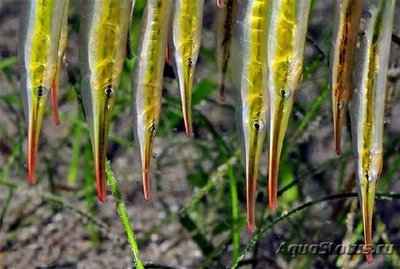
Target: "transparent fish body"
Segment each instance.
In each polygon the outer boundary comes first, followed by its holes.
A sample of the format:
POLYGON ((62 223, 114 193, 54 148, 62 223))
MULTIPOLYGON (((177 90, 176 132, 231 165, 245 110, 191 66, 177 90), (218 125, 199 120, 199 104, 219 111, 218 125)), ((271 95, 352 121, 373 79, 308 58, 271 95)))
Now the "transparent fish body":
POLYGON ((335 150, 338 155, 341 151, 341 131, 351 95, 352 85, 353 61, 356 47, 363 4, 363 0, 340 0, 335 2, 335 16, 332 48, 331 57, 331 77, 332 99, 332 104, 334 131, 334 138, 335 150))
POLYGON ((31 1, 23 1, 21 21, 19 57, 22 74, 20 83, 22 93, 25 116, 28 124, 28 179, 31 184, 36 181, 35 176, 38 146, 43 117, 46 108, 47 98, 55 76, 57 65, 57 59, 62 23, 62 19, 67 1, 61 0, 33 0, 31 1))
POLYGON ((269 100, 270 111, 269 118, 269 206, 270 209, 275 210, 277 206, 277 195, 279 164, 283 142, 292 108, 295 94, 299 86, 302 77, 304 54, 311 0, 273 0, 271 3, 271 15, 268 37, 268 78, 269 100))
POLYGON ((167 44, 173 0, 149 0, 147 2, 143 17, 140 40, 133 81, 133 97, 134 125, 135 141, 140 153, 144 194, 146 200, 150 200, 150 187, 149 172, 152 153, 153 142, 159 121, 161 106, 163 72, 165 63, 166 51, 165 49, 167 44))
POLYGON ((238 9, 237 18, 235 22, 232 44, 232 63, 234 94, 236 106, 237 126, 245 161, 246 177, 247 224, 249 231, 255 231, 255 225, 256 190, 259 167, 259 162, 266 134, 267 114, 268 109, 267 94, 267 43, 268 13, 270 4, 270 0, 246 0, 244 1, 238 1, 238 9))
POLYGON ((106 199, 105 170, 106 152, 108 137, 112 115, 112 111, 123 65, 126 55, 126 45, 131 13, 131 9, 134 3, 130 0, 84 0, 83 5, 80 35, 80 54, 82 78, 81 88, 85 113, 93 149, 97 189, 98 199, 104 203, 106 199))
POLYGON ((359 185, 359 197, 361 202, 364 228, 364 236, 367 261, 372 263, 372 219, 376 186, 381 173, 383 153, 383 138, 384 116, 386 92, 387 72, 389 63, 391 39, 393 23, 395 0, 383 0, 378 2, 380 7, 372 6, 370 10, 371 17, 367 19, 365 34, 361 37, 360 49, 357 54, 357 69, 355 73, 355 87, 352 95, 350 112, 351 118, 353 149, 353 153, 355 157, 355 168, 357 181, 359 185))
POLYGON ((188 137, 193 137, 192 122, 192 112, 191 103, 195 69, 198 58, 199 51, 201 43, 201 35, 203 14, 204 0, 175 0, 174 5, 172 19, 172 24, 171 49, 172 63, 178 82, 180 90, 182 105, 182 109, 186 133, 188 137))
POLYGON ((224 4, 218 4, 219 6, 217 13, 217 23, 216 48, 218 80, 218 87, 221 101, 225 99, 225 86, 229 60, 231 53, 231 43, 233 31, 233 26, 235 22, 238 0, 226 0, 224 4))

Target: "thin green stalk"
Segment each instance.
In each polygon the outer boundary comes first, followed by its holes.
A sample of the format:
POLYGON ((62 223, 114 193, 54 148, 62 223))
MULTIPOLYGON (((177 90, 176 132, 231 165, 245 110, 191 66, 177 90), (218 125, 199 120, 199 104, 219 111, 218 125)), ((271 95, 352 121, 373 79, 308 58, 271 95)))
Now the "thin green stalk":
POLYGON ((232 253, 232 262, 236 261, 239 255, 240 240, 239 223, 239 209, 238 198, 236 180, 234 174, 232 165, 229 165, 228 170, 228 175, 230 187, 231 196, 232 216, 232 223, 233 221, 232 230, 232 244, 233 248, 232 253))
POLYGON ((68 184, 72 186, 76 185, 79 168, 79 158, 81 153, 80 148, 81 150, 81 138, 82 130, 79 126, 75 125, 74 124, 72 134, 73 140, 72 153, 70 165, 68 173, 68 181, 67 179, 68 184))
POLYGON ((143 263, 140 257, 138 245, 136 241, 134 232, 124 203, 121 196, 118 185, 117 181, 111 169, 109 161, 106 161, 106 176, 107 182, 116 201, 116 206, 126 232, 129 244, 130 244, 133 256, 134 263, 137 269, 144 269, 143 263))

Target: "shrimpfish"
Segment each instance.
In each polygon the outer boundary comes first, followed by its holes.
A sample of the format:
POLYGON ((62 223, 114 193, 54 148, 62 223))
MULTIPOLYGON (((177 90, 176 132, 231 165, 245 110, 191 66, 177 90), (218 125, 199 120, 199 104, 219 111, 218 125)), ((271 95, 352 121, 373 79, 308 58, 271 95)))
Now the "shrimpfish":
POLYGON ((238 1, 237 18, 235 22, 232 44, 232 63, 234 94, 236 105, 237 126, 245 158, 246 180, 247 226, 250 231, 255 231, 255 215, 257 182, 259 167, 259 162, 266 134, 266 128, 268 107, 267 96, 267 44, 268 14, 271 0, 246 0, 244 1, 238 1))
POLYGON ((277 195, 279 164, 282 146, 293 104, 296 91, 298 89, 302 75, 304 54, 311 0, 272 0, 270 24, 268 34, 268 83, 270 112, 269 117, 269 198, 269 208, 275 210, 277 206, 277 195))
POLYGON ((106 200, 105 171, 106 151, 113 106, 123 67, 123 63, 126 57, 126 45, 131 14, 134 1, 130 0, 84 0, 83 5, 80 35, 80 54, 82 78, 81 86, 83 103, 91 139, 93 149, 98 199, 104 203, 106 200))
POLYGON ((233 26, 235 21, 237 5, 238 0, 226 0, 226 3, 223 3, 222 0, 217 0, 217 6, 219 7, 217 13, 217 28, 216 45, 216 49, 218 77, 218 88, 221 101, 225 99, 225 84, 227 73, 228 67, 228 63, 231 53, 230 54, 232 36, 233 30, 233 26))
POLYGON ((171 50, 172 62, 175 73, 178 80, 181 95, 183 116, 185 126, 185 130, 188 137, 193 137, 192 124, 192 112, 191 103, 195 69, 198 58, 199 51, 201 43, 201 35, 203 14, 204 0, 175 0, 173 9, 172 22, 171 50))
POLYGON ((36 166, 39 137, 49 91, 52 87, 56 73, 59 44, 62 26, 62 19, 66 10, 67 1, 63 0, 32 0, 23 2, 23 13, 21 17, 21 46, 19 50, 19 55, 22 74, 20 83, 22 92, 25 116, 28 124, 28 182, 35 183, 36 166))
POLYGON ((371 16, 367 20, 365 33, 361 38, 360 50, 357 53, 357 71, 354 78, 355 86, 352 96, 350 109, 351 119, 353 149, 353 153, 355 157, 355 168, 357 181, 359 185, 359 198, 361 202, 364 230, 365 250, 367 261, 372 263, 372 219, 376 185, 381 173, 383 154, 383 140, 384 116, 386 92, 387 74, 389 62, 392 30, 395 5, 396 0, 379 0, 379 7, 373 6, 370 9, 371 16))
POLYGON ((351 96, 352 84, 353 63, 362 11, 363 4, 363 0, 340 0, 335 2, 335 16, 332 48, 331 57, 331 77, 332 99, 332 104, 334 131, 334 140, 335 150, 337 154, 341 154, 341 132, 349 101, 351 96))
POLYGON ((51 90, 51 96, 53 111, 53 120, 56 125, 60 124, 58 109, 58 94, 62 69, 66 50, 67 46, 68 30, 68 14, 69 0, 64 0, 66 3, 64 7, 65 9, 63 13, 61 31, 58 53, 57 67, 55 76, 51 90))
POLYGON ((144 194, 146 200, 150 200, 150 190, 149 173, 153 142, 158 124, 160 115, 162 91, 163 73, 166 55, 166 48, 169 31, 173 0, 149 0, 146 5, 141 28, 141 39, 140 39, 133 81, 133 97, 134 125, 135 141, 140 152, 141 163, 144 194))

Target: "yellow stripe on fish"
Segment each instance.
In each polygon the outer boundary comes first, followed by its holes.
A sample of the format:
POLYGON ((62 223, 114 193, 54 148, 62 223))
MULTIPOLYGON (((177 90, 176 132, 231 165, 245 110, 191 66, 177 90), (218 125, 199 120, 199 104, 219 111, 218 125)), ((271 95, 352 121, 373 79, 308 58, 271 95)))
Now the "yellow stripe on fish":
POLYGON ((335 2, 336 7, 335 12, 335 25, 331 56, 331 73, 332 103, 334 130, 334 138, 335 150, 338 155, 341 151, 341 132, 349 101, 351 96, 353 65, 354 56, 357 43, 357 39, 361 16, 362 12, 363 0, 340 0, 335 2))
POLYGON ((372 219, 376 185, 381 173, 383 157, 383 138, 384 118, 386 91, 387 75, 389 60, 395 1, 393 0, 383 0, 379 2, 379 7, 372 6, 370 10, 370 18, 367 20, 365 34, 361 38, 360 48, 357 54, 357 72, 355 72, 355 87, 351 101, 351 122, 352 128, 353 150, 355 158, 355 164, 356 176, 359 186, 359 198, 361 202, 364 228, 365 251, 367 260, 370 264, 372 261, 372 219))
POLYGON ((153 142, 158 124, 160 115, 161 105, 163 75, 166 53, 166 48, 172 8, 173 0, 149 0, 146 5, 143 17, 140 45, 134 73, 133 86, 133 97, 134 125, 135 141, 140 152, 144 195, 146 200, 150 200, 150 182, 149 177, 150 161, 152 157, 152 152, 153 142))
POLYGON ((271 11, 270 24, 268 34, 268 73, 269 103, 270 108, 269 121, 270 131, 269 148, 269 208, 275 210, 277 206, 277 194, 279 165, 282 146, 293 104, 295 94, 299 86, 301 79, 303 67, 304 53, 310 8, 311 0, 273 0, 271 3, 271 11))
POLYGON ((236 105, 236 111, 238 123, 238 130, 245 158, 246 178, 247 226, 250 231, 255 231, 255 219, 256 195, 258 173, 259 169, 259 162, 266 134, 267 110, 268 110, 267 95, 267 42, 268 16, 270 1, 266 0, 257 0, 255 1, 238 1, 237 18, 235 25, 232 44, 232 52, 235 57, 232 57, 233 80, 235 89, 234 94, 236 105))
POLYGON ((83 78, 81 87, 84 107, 90 133, 94 157, 98 199, 103 202, 106 200, 105 171, 106 151, 108 138, 115 96, 119 83, 124 61, 126 57, 126 45, 128 32, 133 4, 132 0, 83 0, 83 8, 80 35, 81 35, 80 52, 82 75, 83 78))
POLYGON ((57 60, 63 13, 68 1, 60 0, 32 0, 23 3, 23 13, 21 17, 21 46, 19 52, 20 64, 22 69, 21 88, 23 95, 24 110, 28 125, 28 178, 29 182, 34 183, 35 179, 36 164, 39 138, 43 117, 45 111, 48 94, 53 83, 57 66, 57 60))
POLYGON ((183 116, 187 136, 192 137, 193 135, 192 124, 192 112, 191 103, 195 69, 198 57, 201 41, 201 36, 204 0, 175 0, 172 21, 172 30, 171 43, 173 68, 177 77, 181 95, 183 116))

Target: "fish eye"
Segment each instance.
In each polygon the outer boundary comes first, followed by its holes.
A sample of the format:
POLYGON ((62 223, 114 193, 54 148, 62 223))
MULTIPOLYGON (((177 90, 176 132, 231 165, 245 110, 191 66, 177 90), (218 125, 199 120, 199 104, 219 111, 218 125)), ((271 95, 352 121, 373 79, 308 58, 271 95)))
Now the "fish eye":
POLYGON ((193 66, 193 62, 191 58, 189 58, 188 61, 188 66, 191 67, 193 66))
POLYGON ((154 123, 149 126, 149 131, 152 133, 156 131, 156 126, 154 123))
POLYGON ((253 126, 256 132, 262 132, 264 130, 265 126, 263 122, 261 121, 255 120, 253 124, 253 126))
POLYGON ((109 97, 113 94, 113 89, 111 85, 108 85, 105 90, 105 94, 109 97))
POLYGON ((46 93, 46 91, 44 87, 40 86, 39 86, 37 90, 37 93, 38 97, 43 97, 46 93))
POLYGON ((282 98, 288 98, 290 95, 290 89, 282 89, 280 92, 282 98))

